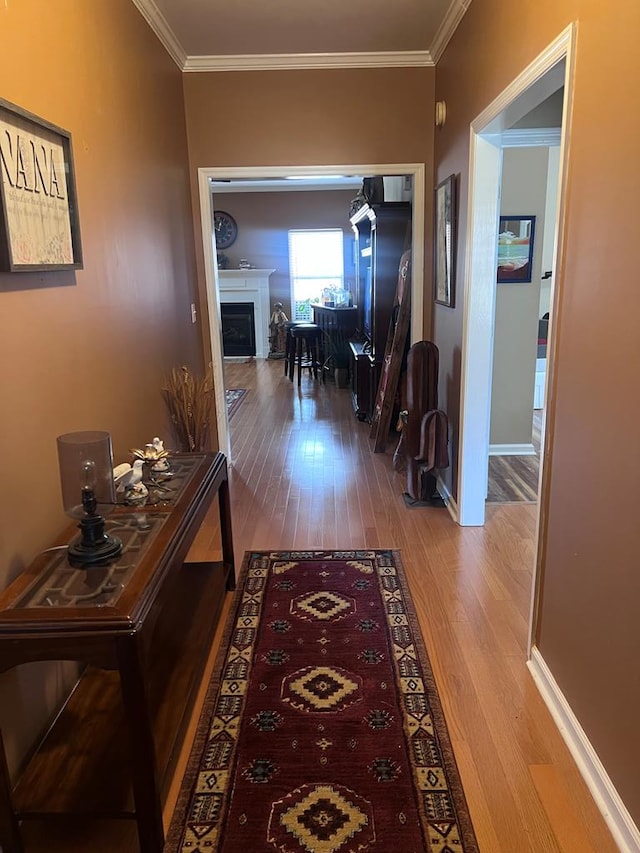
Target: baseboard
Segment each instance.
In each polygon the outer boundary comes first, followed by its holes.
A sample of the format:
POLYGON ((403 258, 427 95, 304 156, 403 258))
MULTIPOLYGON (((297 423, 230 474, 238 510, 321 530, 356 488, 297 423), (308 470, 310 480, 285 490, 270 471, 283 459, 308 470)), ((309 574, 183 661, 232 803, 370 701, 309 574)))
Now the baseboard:
POLYGON ((445 503, 450 515, 454 522, 458 523, 458 509, 457 504, 451 493, 440 476, 437 479, 437 488, 445 503))
POLYGON ((533 443, 526 443, 524 444, 493 444, 489 445, 489 456, 510 456, 514 455, 518 456, 537 455, 533 443))
POLYGON ((596 753, 538 649, 533 646, 528 666, 538 689, 575 761, 579 770, 622 853, 640 853, 640 831, 635 824, 596 753))

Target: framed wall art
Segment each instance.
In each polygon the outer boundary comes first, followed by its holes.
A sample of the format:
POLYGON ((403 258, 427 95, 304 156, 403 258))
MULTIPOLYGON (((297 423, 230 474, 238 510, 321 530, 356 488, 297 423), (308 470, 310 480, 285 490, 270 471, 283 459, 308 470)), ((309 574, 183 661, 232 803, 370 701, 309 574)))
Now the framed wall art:
POLYGON ((0 98, 0 269, 12 272, 82 268, 82 255, 70 133, 0 98))
POLYGON ((535 228, 535 216, 501 216, 499 223, 497 261, 497 283, 530 283, 532 279, 532 269, 535 228))
POLYGON ((456 246, 456 180, 455 175, 450 175, 437 186, 435 192, 435 229, 434 252, 434 294, 435 302, 449 307, 455 307, 455 268, 456 246))

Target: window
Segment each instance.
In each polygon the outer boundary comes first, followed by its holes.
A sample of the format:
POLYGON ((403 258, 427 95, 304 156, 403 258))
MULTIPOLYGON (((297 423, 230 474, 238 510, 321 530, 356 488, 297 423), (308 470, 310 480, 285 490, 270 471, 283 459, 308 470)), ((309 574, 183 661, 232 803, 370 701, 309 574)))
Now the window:
POLYGON ((343 233, 341 229, 325 229, 321 230, 289 230, 289 257, 291 288, 292 320, 301 321, 312 321, 311 303, 320 304, 323 288, 341 289, 344 285, 343 233))

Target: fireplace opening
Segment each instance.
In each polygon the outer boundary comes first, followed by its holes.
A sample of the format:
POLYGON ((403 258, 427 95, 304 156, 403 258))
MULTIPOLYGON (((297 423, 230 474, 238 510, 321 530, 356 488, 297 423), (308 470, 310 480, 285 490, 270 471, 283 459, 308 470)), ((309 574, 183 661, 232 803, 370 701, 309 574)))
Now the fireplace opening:
POLYGON ((221 312, 223 347, 223 355, 228 356, 256 356, 256 350, 254 304, 249 302, 239 303, 226 303, 221 303, 221 312))

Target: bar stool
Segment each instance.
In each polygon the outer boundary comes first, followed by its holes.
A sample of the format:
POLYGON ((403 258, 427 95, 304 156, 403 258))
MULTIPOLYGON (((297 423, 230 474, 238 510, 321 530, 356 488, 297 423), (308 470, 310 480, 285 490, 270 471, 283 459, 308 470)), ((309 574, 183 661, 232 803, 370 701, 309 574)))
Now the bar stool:
POLYGON ((291 334, 291 329, 296 326, 300 325, 302 321, 291 320, 293 321, 287 321, 284 325, 286 332, 285 346, 284 373, 285 377, 289 376, 289 369, 291 364, 291 375, 290 377, 293 381, 293 365, 295 361, 295 341, 291 334))
POLYGON ((321 330, 317 324, 309 323, 301 323, 291 328, 290 332, 294 345, 289 371, 289 377, 292 382, 296 363, 298 367, 297 383, 300 387, 302 370, 307 367, 311 373, 313 371, 314 378, 318 379, 319 355, 319 349, 321 330))

